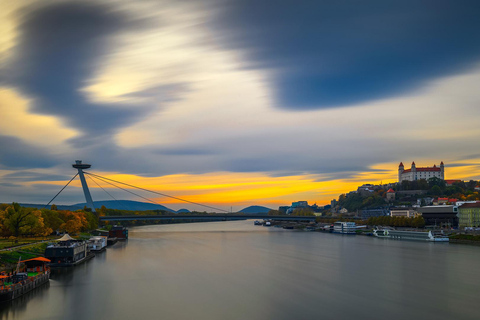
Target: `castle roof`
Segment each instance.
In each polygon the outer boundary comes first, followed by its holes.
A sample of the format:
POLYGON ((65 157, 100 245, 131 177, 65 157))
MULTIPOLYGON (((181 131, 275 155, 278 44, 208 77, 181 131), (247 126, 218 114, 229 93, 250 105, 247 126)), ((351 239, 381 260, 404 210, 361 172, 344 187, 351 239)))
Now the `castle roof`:
POLYGON ((400 161, 399 167, 402 166, 404 166, 402 161, 401 163, 400 161))
POLYGON ((391 188, 386 192, 389 193, 394 193, 395 191, 391 188))
MULTIPOLYGON (((436 167, 419 167, 415 169, 417 170, 415 171, 420 172, 440 172, 441 170, 440 168, 436 167)), ((407 169, 402 172, 405 173, 411 172, 411 169, 407 169)))

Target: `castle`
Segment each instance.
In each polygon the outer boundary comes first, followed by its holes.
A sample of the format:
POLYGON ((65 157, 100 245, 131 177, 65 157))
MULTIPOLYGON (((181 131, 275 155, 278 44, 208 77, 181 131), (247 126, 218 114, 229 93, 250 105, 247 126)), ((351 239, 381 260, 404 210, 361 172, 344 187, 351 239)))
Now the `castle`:
POLYGON ((411 181, 423 179, 427 180, 434 177, 444 180, 444 165, 443 160, 438 168, 434 163, 433 167, 417 167, 413 161, 410 169, 404 169, 404 166, 402 162, 400 163, 398 171, 398 180, 400 184, 403 180, 411 181))

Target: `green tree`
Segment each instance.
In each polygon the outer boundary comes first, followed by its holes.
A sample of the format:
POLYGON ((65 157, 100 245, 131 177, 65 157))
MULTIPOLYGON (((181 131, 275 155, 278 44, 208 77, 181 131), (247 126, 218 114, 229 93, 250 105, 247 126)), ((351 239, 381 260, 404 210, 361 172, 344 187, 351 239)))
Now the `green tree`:
POLYGON ((38 216, 33 213, 33 209, 21 207, 18 203, 14 203, 5 210, 4 225, 12 232, 15 237, 17 237, 27 232, 33 226, 37 224, 38 220, 38 216))
POLYGON ((50 210, 54 210, 54 211, 58 210, 56 205, 54 204, 52 204, 50 210))
POLYGON ((45 227, 50 228, 54 231, 59 230, 61 225, 65 222, 60 218, 60 215, 58 211, 46 210, 42 210, 42 215, 45 226, 45 227))
POLYGON ((437 196, 441 195, 442 191, 440 187, 438 185, 434 185, 431 189, 431 193, 436 196, 437 196))

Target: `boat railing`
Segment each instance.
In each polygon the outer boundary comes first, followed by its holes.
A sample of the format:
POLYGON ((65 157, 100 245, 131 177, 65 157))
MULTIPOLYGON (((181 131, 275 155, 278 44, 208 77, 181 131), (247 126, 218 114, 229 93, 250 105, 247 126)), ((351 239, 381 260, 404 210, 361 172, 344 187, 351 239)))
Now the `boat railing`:
POLYGON ((0 293, 6 293, 15 290, 33 282, 46 276, 48 277, 49 272, 50 274, 50 270, 48 267, 45 271, 36 275, 23 280, 16 283, 13 283, 9 285, 4 285, 0 286, 0 293))

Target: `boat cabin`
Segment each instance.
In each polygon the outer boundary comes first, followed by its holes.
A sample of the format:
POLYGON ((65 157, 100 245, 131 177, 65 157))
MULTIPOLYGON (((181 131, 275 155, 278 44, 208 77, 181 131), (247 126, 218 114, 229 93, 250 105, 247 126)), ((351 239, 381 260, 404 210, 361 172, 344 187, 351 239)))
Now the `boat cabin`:
POLYGON ((44 272, 48 269, 47 264, 51 262, 49 259, 41 257, 31 259, 22 261, 24 264, 25 262, 26 271, 29 273, 35 273, 35 272, 39 273, 44 272))
POLYGON ((124 240, 128 239, 128 230, 127 228, 123 226, 118 226, 116 225, 112 227, 112 228, 109 232, 109 237, 112 238, 116 238, 119 240, 124 240))

